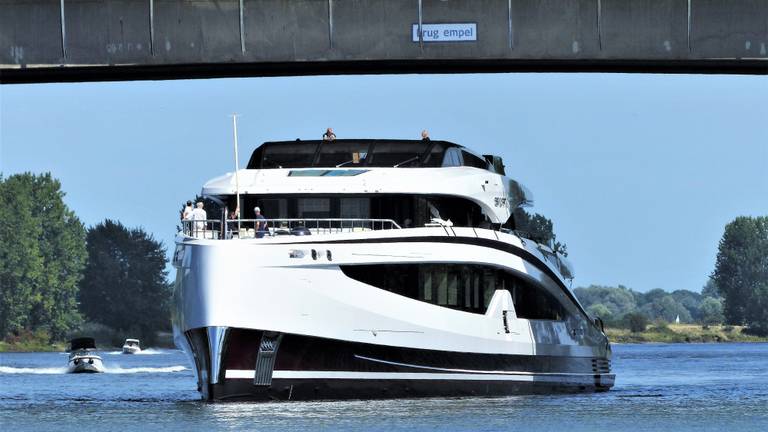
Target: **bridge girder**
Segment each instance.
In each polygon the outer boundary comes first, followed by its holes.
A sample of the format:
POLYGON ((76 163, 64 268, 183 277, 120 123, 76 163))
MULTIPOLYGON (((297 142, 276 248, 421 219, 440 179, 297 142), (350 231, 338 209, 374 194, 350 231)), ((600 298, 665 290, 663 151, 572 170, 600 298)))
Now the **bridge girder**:
POLYGON ((210 77, 377 73, 503 72, 508 71, 573 72, 768 73, 768 0, 107 0, 0 0, 0 79, 3 83, 197 78, 210 77), (454 32, 452 36, 442 37, 443 32, 454 32), (468 34, 455 36, 466 29, 468 34))

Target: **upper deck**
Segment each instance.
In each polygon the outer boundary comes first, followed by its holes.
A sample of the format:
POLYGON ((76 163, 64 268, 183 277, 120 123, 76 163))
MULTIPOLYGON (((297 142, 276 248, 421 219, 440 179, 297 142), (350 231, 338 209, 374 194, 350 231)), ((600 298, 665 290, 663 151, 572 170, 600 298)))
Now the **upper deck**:
POLYGON ((430 168, 460 166, 467 166, 484 169, 504 176, 504 168, 500 158, 489 155, 481 156, 462 146, 447 141, 431 140, 351 139, 337 139, 332 141, 314 140, 305 140, 266 142, 254 150, 246 169, 315 168, 365 167, 394 168, 430 168))

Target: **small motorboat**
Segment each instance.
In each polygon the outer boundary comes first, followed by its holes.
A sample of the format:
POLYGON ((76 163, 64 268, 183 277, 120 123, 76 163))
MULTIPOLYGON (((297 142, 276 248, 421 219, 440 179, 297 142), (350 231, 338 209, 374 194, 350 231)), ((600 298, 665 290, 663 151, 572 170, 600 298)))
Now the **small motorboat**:
POLYGON ((101 357, 96 354, 96 346, 93 338, 77 338, 70 341, 68 368, 67 373, 99 373, 105 371, 101 357))
POLYGON ((123 346, 122 345, 122 350, 123 354, 135 354, 141 351, 140 345, 140 341, 137 339, 126 339, 123 346))

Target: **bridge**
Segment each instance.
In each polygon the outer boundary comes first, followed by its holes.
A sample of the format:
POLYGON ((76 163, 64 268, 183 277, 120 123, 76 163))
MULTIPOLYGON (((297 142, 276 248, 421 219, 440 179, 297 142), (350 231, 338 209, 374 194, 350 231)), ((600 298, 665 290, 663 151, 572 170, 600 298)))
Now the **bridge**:
POLYGON ((0 83, 14 83, 327 74, 492 72, 515 71, 564 72, 627 72, 768 74, 768 0, 0 0, 0 83))

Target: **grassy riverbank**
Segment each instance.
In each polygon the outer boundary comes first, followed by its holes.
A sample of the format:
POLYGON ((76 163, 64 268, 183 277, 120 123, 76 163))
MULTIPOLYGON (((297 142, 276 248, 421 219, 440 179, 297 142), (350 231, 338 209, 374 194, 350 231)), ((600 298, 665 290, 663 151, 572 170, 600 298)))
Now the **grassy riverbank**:
POLYGON ((743 326, 728 326, 714 325, 704 329, 701 325, 687 324, 670 324, 668 325, 651 325, 642 332, 632 332, 628 329, 606 328, 606 332, 611 342, 620 343, 672 343, 701 342, 768 342, 768 338, 749 335, 742 332, 743 326))
MULTIPOLYGON (((20 335, 7 338, 6 340, 0 340, 0 353, 7 352, 62 352, 67 350, 68 346, 68 341, 62 341, 50 342, 50 338, 46 332, 42 331, 35 332, 25 332, 20 335)), ((113 331, 109 329, 99 329, 91 325, 86 328, 91 331, 81 332, 73 336, 84 336, 95 337, 98 350, 113 350, 121 348, 124 338, 122 334, 118 335, 113 331)), ((151 347, 156 348, 174 348, 172 334, 169 332, 157 332, 151 347)), ((143 343, 141 348, 147 348, 143 343)))
POLYGON ((64 351, 66 348, 66 343, 62 342, 51 342, 51 338, 48 332, 41 329, 34 331, 24 331, 19 334, 9 336, 3 340, 0 340, 0 353, 7 352, 49 352, 64 351))
MULTIPOLYGON (((652 325, 642 332, 634 333, 627 329, 611 328, 606 328, 606 333, 612 343, 662 343, 711 342, 768 342, 768 337, 761 337, 744 334, 741 326, 710 326, 706 329, 699 325, 689 324, 672 324, 668 325, 652 325)), ((66 350, 67 342, 50 343, 44 335, 29 334, 24 337, 9 341, 0 341, 0 353, 7 352, 61 352, 66 350)), ((173 348, 171 334, 160 332, 156 342, 156 347, 173 348)), ((98 345, 103 349, 117 349, 119 346, 103 342, 98 345)))

